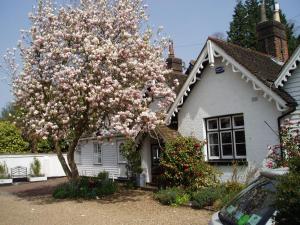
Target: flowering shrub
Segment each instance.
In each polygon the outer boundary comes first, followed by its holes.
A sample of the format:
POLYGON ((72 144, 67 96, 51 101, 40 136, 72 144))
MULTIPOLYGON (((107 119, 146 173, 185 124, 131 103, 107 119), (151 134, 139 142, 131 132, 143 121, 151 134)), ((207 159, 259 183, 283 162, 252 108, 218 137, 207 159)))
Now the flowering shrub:
POLYGON ((295 123, 287 120, 284 123, 281 127, 281 133, 280 131, 281 140, 281 144, 277 145, 269 146, 269 153, 266 160, 265 161, 265 166, 268 168, 275 168, 289 166, 290 168, 295 166, 300 168, 300 165, 296 166, 295 164, 298 158, 299 160, 300 158, 300 150, 299 146, 300 146, 299 123, 295 123))
POLYGON ((270 149, 270 153, 266 161, 266 166, 269 168, 275 168, 283 166, 289 166, 289 173, 282 176, 278 179, 278 183, 276 187, 275 204, 278 211, 275 217, 275 224, 282 225, 300 224, 300 182, 299 184, 300 176, 300 146, 299 123, 294 123, 290 121, 286 121, 281 127, 281 145, 271 146, 270 149), (283 150, 281 153, 281 149, 283 150))
POLYGON ((211 166, 204 162, 204 158, 202 150, 205 143, 204 141, 201 142, 191 137, 179 137, 166 143, 164 151, 162 153, 160 164, 162 167, 164 172, 162 176, 163 176, 168 186, 182 186, 186 188, 195 189, 202 187, 211 186, 215 186, 219 181, 219 174, 214 167, 211 166))

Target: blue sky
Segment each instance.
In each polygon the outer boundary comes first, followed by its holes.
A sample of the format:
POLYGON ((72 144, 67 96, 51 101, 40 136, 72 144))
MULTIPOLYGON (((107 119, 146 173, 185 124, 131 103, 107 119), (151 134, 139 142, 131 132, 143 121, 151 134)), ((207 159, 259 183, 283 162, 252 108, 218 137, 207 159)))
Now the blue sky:
MULTIPOLYGON (((218 32, 226 33, 229 27, 233 12, 236 0, 148 0, 144 1, 149 5, 150 23, 153 27, 164 26, 164 33, 172 38, 174 42, 176 55, 182 58, 187 63, 197 56, 208 36, 218 32)), ((4 55, 7 48, 15 47, 20 36, 19 30, 28 28, 29 24, 27 16, 36 2, 36 0, 0 0, 0 58, 4 55)), ((281 6, 288 19, 292 20, 300 27, 300 0, 280 0, 281 6)), ((0 109, 13 99, 10 91, 9 84, 9 80, 2 80, 0 75, 0 109)), ((298 33, 300 32, 298 27, 298 33)))

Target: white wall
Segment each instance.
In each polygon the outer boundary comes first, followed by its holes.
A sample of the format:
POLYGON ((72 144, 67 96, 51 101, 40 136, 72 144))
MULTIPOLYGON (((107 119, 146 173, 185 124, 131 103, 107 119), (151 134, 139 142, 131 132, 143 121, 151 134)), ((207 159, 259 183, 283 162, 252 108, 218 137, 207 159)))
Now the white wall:
MULTIPOLYGON (((26 167, 28 175, 29 175, 30 171, 30 164, 32 163, 34 158, 37 158, 41 163, 41 173, 46 175, 48 177, 56 177, 65 176, 65 174, 61 165, 56 155, 56 154, 18 154, 14 155, 0 155, 0 163, 4 163, 5 162, 8 168, 10 174, 11 172, 11 168, 13 168, 19 166, 26 167)), ((66 159, 66 155, 64 155, 65 157, 66 159)))
POLYGON ((81 175, 96 176, 99 172, 104 171, 109 172, 109 176, 112 178, 122 177, 126 177, 126 164, 118 162, 118 144, 125 141, 124 138, 114 138, 110 141, 104 141, 102 144, 102 164, 94 164, 94 144, 98 140, 84 140, 80 141, 81 151, 81 156, 78 156, 78 153, 76 153, 77 163, 78 170, 81 175))
POLYGON ((224 66, 226 73, 219 74, 215 74, 215 69, 208 66, 203 72, 201 79, 196 84, 183 106, 178 115, 178 120, 179 126, 178 131, 185 136, 194 136, 201 140, 206 139, 204 119, 210 117, 231 114, 242 113, 244 114, 246 142, 247 160, 253 163, 260 165, 267 154, 267 146, 271 144, 275 144, 279 143, 278 137, 274 133, 265 123, 265 120, 276 133, 278 130, 277 118, 282 114, 276 108, 274 102, 270 102, 265 99, 260 92, 254 91, 251 84, 241 79, 241 74, 232 72, 231 66, 227 67, 217 59, 216 66, 224 66))

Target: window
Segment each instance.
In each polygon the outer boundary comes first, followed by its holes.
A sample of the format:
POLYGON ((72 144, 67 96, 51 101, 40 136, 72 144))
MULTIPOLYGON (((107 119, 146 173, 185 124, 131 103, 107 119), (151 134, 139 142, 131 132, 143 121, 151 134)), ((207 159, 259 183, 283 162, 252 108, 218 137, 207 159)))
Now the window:
POLYGON ((121 150, 124 146, 124 142, 123 144, 122 142, 118 144, 118 163, 127 163, 126 157, 123 155, 121 150))
POLYGON ((244 120, 243 114, 239 114, 237 115, 233 115, 223 116, 212 118, 206 119, 206 126, 208 145, 207 143, 208 156, 209 160, 218 160, 225 159, 223 160, 242 159, 246 159, 246 145, 245 141, 244 120))
POLYGON ((76 151, 75 158, 75 160, 76 164, 81 164, 81 155, 82 153, 81 146, 82 145, 78 144, 75 151, 76 151))
POLYGON ((158 166, 160 162, 160 155, 161 153, 160 148, 158 144, 152 144, 151 147, 151 154, 152 162, 152 166, 158 166))
POLYGON ((102 164, 102 147, 100 143, 94 143, 94 153, 93 158, 94 156, 93 160, 94 158, 94 164, 102 164))

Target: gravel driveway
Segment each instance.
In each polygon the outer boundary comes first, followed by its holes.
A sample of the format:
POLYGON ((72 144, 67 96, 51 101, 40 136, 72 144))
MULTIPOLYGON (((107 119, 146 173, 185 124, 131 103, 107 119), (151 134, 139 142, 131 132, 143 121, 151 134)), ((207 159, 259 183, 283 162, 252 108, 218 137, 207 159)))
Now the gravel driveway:
POLYGON ((203 210, 195 210, 184 207, 175 207, 163 206, 153 200, 153 193, 139 190, 124 190, 110 197, 98 200, 86 201, 62 200, 54 200, 49 194, 55 185, 64 181, 64 179, 57 179, 46 182, 27 184, 23 184, 16 186, 12 186, 0 187, 0 225, 84 225, 141 225, 177 225, 194 224, 196 225, 207 224, 211 214, 211 212, 203 210))

